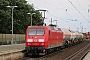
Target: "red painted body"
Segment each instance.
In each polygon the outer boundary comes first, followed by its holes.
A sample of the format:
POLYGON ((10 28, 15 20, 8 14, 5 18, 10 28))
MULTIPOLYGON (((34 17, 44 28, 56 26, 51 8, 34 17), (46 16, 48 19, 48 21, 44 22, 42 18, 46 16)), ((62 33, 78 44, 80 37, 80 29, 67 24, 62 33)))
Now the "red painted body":
POLYGON ((56 31, 50 30, 50 34, 48 38, 48 43, 49 45, 62 44, 63 42, 63 36, 62 32, 58 31, 56 31))
POLYGON ((28 26, 28 28, 26 30, 26 46, 34 46, 32 47, 37 46, 44 46, 44 49, 48 49, 49 46, 53 46, 50 48, 54 48, 54 45, 62 44, 63 42, 63 33, 60 31, 51 30, 49 26, 28 26), (28 30, 29 32, 29 29, 36 29, 36 32, 39 28, 40 29, 44 30, 44 35, 30 35, 29 37, 28 33, 29 34, 28 30), (28 38, 29 39, 32 39, 30 40, 29 41, 28 43, 28 38), (40 42, 39 40, 40 38, 40 42), (43 40, 44 40, 44 41, 43 42, 43 40))

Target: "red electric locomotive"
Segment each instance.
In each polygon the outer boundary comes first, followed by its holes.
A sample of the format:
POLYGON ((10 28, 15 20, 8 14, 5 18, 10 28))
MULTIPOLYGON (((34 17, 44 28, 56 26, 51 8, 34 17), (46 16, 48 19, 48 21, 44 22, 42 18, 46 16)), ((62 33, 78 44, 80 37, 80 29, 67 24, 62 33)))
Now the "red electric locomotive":
POLYGON ((25 49, 27 54, 30 55, 34 55, 39 54, 39 55, 43 53, 47 53, 53 49, 53 48, 58 49, 58 47, 63 46, 62 42, 63 44, 63 32, 56 27, 54 26, 28 26, 26 30, 26 45, 25 49))

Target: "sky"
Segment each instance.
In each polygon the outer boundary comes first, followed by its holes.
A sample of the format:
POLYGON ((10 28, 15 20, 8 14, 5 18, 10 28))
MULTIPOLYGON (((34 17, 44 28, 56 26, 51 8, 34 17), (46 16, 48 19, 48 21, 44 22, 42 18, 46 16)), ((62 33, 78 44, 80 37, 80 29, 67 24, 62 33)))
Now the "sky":
MULTIPOLYGON (((53 20, 57 20, 57 25, 60 27, 73 30, 81 32, 86 32, 90 31, 90 1, 88 0, 26 0, 28 3, 29 4, 33 5, 36 10, 41 10, 39 9, 43 10, 47 10, 45 14, 45 18, 46 18, 44 21, 47 25, 51 23, 50 21, 52 17, 53 23, 54 24, 56 24, 56 21, 53 20)), ((42 16, 44 15, 43 13, 42 16)))

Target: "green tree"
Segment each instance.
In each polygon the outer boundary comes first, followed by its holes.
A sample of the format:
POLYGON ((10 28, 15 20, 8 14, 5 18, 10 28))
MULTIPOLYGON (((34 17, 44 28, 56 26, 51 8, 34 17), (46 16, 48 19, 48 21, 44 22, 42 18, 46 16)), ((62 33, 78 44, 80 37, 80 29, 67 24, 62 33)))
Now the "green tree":
POLYGON ((11 14, 11 8, 9 8, 5 7, 9 5, 10 6, 15 5, 19 7, 14 8, 13 13, 14 14, 13 17, 13 21, 14 25, 13 23, 14 28, 13 26, 14 30, 13 32, 17 34, 21 33, 25 33, 25 29, 26 29, 29 24, 30 26, 30 21, 31 23, 30 19, 31 19, 30 15, 26 14, 29 12, 30 13, 36 13, 36 14, 32 16, 33 24, 33 25, 37 25, 37 23, 43 21, 39 18, 41 18, 41 14, 33 8, 33 5, 27 4, 27 1, 23 0, 0 0, 0 33, 11 33, 12 25, 12 14, 11 16, 12 12, 11 14))

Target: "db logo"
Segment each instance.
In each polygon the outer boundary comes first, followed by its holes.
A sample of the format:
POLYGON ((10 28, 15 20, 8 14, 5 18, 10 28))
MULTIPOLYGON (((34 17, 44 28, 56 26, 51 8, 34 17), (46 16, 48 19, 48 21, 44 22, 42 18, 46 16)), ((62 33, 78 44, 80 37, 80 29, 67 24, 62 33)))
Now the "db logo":
POLYGON ((37 40, 34 40, 34 42, 37 42, 37 40))

